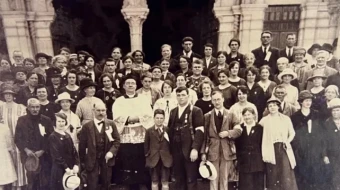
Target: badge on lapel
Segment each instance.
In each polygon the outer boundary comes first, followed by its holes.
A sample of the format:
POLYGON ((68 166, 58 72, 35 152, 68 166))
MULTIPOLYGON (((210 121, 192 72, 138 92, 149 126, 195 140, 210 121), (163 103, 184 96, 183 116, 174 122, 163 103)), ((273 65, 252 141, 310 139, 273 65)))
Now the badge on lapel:
POLYGON ((46 135, 45 127, 41 124, 39 124, 39 129, 41 136, 42 136, 46 135))
POLYGON ((110 142, 113 142, 114 140, 112 136, 112 132, 113 132, 112 126, 106 126, 105 131, 106 134, 110 142))
POLYGON ((164 137, 169 143, 169 137, 167 133, 168 132, 164 132, 164 137))

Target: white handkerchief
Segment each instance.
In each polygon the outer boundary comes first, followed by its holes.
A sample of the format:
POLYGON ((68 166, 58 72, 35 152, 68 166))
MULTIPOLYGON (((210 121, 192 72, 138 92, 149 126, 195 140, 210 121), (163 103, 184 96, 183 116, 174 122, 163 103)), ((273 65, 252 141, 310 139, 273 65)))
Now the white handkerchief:
POLYGON ((265 58, 266 61, 269 61, 270 58, 272 53, 269 51, 268 51, 265 58))
POLYGON ((109 126, 105 131, 106 134, 110 142, 113 142, 114 140, 111 133, 112 133, 113 129, 112 130, 112 126, 109 126))
POLYGON ((308 133, 311 133, 312 127, 312 121, 310 120, 309 119, 307 123, 308 127, 308 133))
POLYGON ((46 134, 45 127, 40 124, 39 125, 39 130, 41 135, 44 136, 46 134))
POLYGON ((169 137, 167 133, 168 132, 164 132, 164 137, 169 143, 170 141, 169 142, 169 137))

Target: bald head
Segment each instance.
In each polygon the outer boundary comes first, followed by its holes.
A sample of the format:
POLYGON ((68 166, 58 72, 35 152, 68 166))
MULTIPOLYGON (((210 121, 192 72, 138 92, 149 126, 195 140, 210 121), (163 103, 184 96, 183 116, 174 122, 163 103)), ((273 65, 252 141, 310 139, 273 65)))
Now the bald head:
POLYGON ((96 104, 95 104, 93 109, 94 115, 94 116, 97 120, 101 120, 105 118, 106 118, 107 114, 106 113, 107 108, 106 110, 106 106, 101 100, 100 102, 96 102, 96 104))

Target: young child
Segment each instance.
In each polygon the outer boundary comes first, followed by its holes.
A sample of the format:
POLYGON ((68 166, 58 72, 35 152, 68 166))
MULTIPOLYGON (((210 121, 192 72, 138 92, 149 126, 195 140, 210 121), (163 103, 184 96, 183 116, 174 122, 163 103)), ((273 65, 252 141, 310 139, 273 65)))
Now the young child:
POLYGON ((163 183, 162 184, 162 190, 169 190, 169 186, 168 184, 170 172, 170 168, 172 165, 173 160, 172 156, 170 152, 170 145, 168 133, 168 128, 163 125, 165 114, 164 110, 158 109, 154 110, 154 121, 155 125, 146 131, 144 148, 146 159, 146 167, 150 168, 151 174, 152 186, 152 190, 159 190, 159 182, 163 183))

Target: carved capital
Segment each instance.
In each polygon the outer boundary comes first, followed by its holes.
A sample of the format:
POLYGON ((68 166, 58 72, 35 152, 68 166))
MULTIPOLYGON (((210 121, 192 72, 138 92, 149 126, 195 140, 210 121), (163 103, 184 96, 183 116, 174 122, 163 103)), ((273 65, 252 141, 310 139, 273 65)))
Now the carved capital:
POLYGON ((146 0, 124 0, 123 5, 123 9, 130 8, 146 8, 148 7, 147 4, 146 0))

